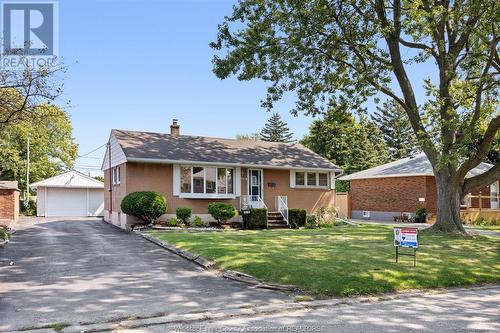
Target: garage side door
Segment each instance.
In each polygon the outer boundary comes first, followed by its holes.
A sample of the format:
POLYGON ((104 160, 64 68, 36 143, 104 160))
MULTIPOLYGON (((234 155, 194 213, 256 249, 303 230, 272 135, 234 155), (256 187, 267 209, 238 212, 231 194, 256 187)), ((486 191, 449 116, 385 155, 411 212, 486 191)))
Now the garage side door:
POLYGON ((51 188, 47 188, 47 216, 87 216, 87 189, 51 188))

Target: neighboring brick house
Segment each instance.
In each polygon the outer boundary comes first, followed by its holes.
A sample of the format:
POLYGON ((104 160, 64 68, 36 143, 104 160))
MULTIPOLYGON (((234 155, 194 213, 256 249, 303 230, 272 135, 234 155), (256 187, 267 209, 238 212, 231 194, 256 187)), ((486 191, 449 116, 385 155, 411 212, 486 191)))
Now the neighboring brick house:
POLYGON ((312 212, 321 207, 333 206, 335 198, 334 187, 334 178, 341 173, 341 169, 317 154, 299 144, 267 142, 256 140, 240 140, 184 135, 180 135, 179 125, 174 119, 170 134, 117 130, 112 130, 102 168, 105 180, 104 219, 122 227, 135 223, 135 219, 122 213, 120 206, 122 198, 129 193, 137 191, 158 191, 166 197, 168 204, 168 212, 160 219, 166 219, 174 216, 177 207, 191 207, 193 214, 207 220, 213 220, 208 213, 208 204, 215 201, 229 203, 240 209, 240 202, 247 202, 253 207, 267 207, 269 211, 282 211, 285 215, 287 208, 302 208, 312 212))
POLYGON ((0 181, 0 225, 6 226, 10 226, 10 224, 18 219, 19 215, 19 196, 18 181, 0 181))
MULTIPOLYGON (((431 165, 424 153, 415 156, 399 160, 339 178, 350 181, 351 209, 351 217, 355 219, 392 220, 394 216, 414 213, 416 209, 424 207, 431 214, 435 214, 437 201, 436 185, 431 165)), ((468 202, 463 204, 471 208, 479 208, 479 198, 475 197, 480 193, 486 197, 481 200, 481 208, 498 208, 498 181, 489 186, 485 187, 472 193, 473 197, 468 202)), ((492 164, 482 163, 470 172, 469 177, 482 173, 491 168, 492 164)))

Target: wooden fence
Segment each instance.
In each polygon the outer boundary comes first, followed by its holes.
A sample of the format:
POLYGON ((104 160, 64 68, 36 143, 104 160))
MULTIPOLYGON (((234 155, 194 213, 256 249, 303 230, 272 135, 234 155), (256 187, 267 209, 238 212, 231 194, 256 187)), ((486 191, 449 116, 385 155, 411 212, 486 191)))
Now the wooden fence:
POLYGON ((351 196, 349 193, 345 192, 346 193, 335 193, 335 206, 337 207, 338 211, 338 216, 341 218, 350 218, 351 216, 351 196))

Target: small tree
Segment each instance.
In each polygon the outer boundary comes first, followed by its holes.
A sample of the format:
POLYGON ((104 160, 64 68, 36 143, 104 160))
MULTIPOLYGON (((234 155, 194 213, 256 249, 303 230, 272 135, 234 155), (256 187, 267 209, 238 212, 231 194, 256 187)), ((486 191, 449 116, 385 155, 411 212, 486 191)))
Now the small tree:
POLYGON ((147 224, 155 222, 160 216, 166 213, 167 209, 167 202, 164 196, 159 193, 150 191, 141 191, 139 192, 131 192, 124 197, 121 203, 121 210, 125 213, 136 217, 143 221, 147 224))
POLYGON ((265 126, 262 130, 260 134, 261 140, 265 141, 276 142, 285 142, 287 143, 295 141, 292 139, 293 135, 287 126, 287 123, 284 122, 279 114, 275 112, 268 121, 265 126))
POLYGON ((237 212, 234 206, 230 204, 220 203, 216 202, 214 203, 210 203, 208 206, 208 213, 215 219, 216 219, 219 224, 223 223, 237 215, 237 212))

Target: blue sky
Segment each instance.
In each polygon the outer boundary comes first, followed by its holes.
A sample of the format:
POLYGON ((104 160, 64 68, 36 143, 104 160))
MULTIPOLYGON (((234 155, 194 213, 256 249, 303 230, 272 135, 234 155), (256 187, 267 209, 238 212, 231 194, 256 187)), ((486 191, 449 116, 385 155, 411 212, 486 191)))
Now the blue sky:
MULTIPOLYGON (((71 101, 69 110, 74 128, 74 135, 79 146, 79 154, 84 154, 105 143, 112 128, 167 132, 172 118, 180 119, 181 133, 210 136, 233 137, 239 133, 259 132, 270 115, 260 107, 260 101, 265 95, 265 84, 259 81, 241 82, 233 78, 221 81, 211 72, 213 51, 207 45, 215 39, 218 24, 222 22, 225 15, 229 15, 236 0, 134 1, 82 1, 60 0, 59 5, 60 55, 69 68, 64 81, 64 93, 62 99, 71 101)), ((276 109, 288 123, 298 140, 306 133, 312 118, 303 116, 294 117, 289 112, 293 105, 293 100, 285 100, 277 105, 276 109)), ((104 149, 88 155, 94 158, 78 158, 76 166, 99 167, 104 149)), ((91 169, 78 169, 82 171, 91 171, 91 169)))
MULTIPOLYGON (((215 39, 218 24, 230 13, 234 1, 77 1, 63 0, 59 2, 60 32, 60 54, 69 69, 65 76, 63 99, 71 101, 69 110, 74 128, 74 135, 79 146, 79 154, 84 154, 105 143, 112 128, 167 132, 172 118, 179 118, 182 133, 211 136, 234 137, 237 133, 259 132, 270 114, 260 107, 260 99, 265 96, 265 83, 257 81, 240 82, 233 78, 222 81, 213 75, 211 62, 213 53, 207 44, 215 39)), ((293 101, 286 101, 279 104, 276 110, 283 116, 298 140, 306 133, 311 119, 304 116, 294 117, 288 113, 293 101)), ((76 161, 76 166, 98 166, 101 162, 96 158, 81 158, 76 161)), ((88 156, 99 157, 104 153, 102 149, 88 156)))

